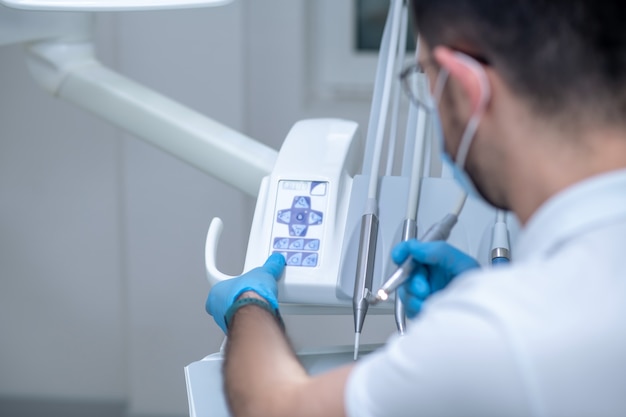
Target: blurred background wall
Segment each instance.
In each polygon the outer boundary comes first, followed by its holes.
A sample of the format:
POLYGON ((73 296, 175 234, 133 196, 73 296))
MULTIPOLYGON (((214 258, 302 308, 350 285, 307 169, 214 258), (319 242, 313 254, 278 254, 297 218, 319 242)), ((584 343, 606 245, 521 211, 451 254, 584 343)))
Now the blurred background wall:
MULTIPOLYGON (((208 287, 204 272, 204 239, 211 218, 222 217, 226 226, 220 249, 220 268, 231 275, 241 272, 255 200, 71 105, 47 95, 29 76, 20 46, 0 46, 0 416, 70 415, 81 407, 84 415, 187 416, 187 403, 183 366, 219 349, 223 335, 203 310, 208 287)), ((314 117, 339 117, 359 121, 363 135, 367 124, 375 57, 359 58, 351 72, 337 77, 366 81, 357 86, 331 83, 334 53, 325 47, 336 36, 345 44, 352 2, 289 0, 237 0, 228 6, 195 10, 97 15, 94 34, 100 59, 118 71, 214 119, 278 149, 290 127, 299 119, 314 117)), ((353 343, 352 316, 338 317, 287 317, 288 328, 296 347, 353 343)), ((363 343, 383 340, 394 326, 391 317, 368 317, 363 343)))

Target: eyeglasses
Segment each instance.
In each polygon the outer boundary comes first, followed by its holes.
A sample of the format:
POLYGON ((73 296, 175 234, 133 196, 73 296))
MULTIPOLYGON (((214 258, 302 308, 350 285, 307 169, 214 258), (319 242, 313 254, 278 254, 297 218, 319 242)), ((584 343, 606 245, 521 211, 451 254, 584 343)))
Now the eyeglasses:
POLYGON ((435 111, 448 75, 447 71, 442 69, 438 77, 434 90, 431 90, 430 82, 425 73, 424 64, 416 63, 405 68, 399 75, 400 81, 403 89, 410 101, 417 106, 429 111, 435 111))
MULTIPOLYGON (((400 73, 399 77, 404 91, 411 102, 417 106, 429 111, 436 111, 445 86, 449 76, 449 72, 443 68, 439 69, 439 74, 434 89, 431 89, 429 78, 426 76, 424 67, 429 66, 437 67, 434 62, 430 61, 423 63, 416 63, 407 67, 400 73)), ((482 55, 466 52, 458 48, 455 49, 469 56, 474 59, 479 63, 486 66, 491 66, 490 61, 482 55)))

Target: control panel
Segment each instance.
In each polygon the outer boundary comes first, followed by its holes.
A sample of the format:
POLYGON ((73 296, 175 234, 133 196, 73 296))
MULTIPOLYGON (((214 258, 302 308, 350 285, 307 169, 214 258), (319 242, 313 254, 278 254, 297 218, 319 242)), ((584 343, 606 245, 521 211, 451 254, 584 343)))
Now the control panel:
POLYGON ((248 270, 260 265, 273 253, 281 253, 286 259, 285 274, 279 282, 279 301, 284 303, 330 305, 338 303, 336 293, 349 203, 353 179, 360 167, 361 152, 357 135, 358 129, 355 122, 335 119, 316 119, 301 121, 294 125, 282 146, 272 174, 264 179, 261 186, 251 230, 244 269, 248 270))
POLYGON ((320 181, 302 181, 284 180, 279 182, 278 189, 275 214, 271 240, 272 253, 280 253, 285 257, 287 266, 296 267, 316 267, 320 261, 321 246, 324 233, 324 214, 328 209, 328 191, 329 183, 320 181))

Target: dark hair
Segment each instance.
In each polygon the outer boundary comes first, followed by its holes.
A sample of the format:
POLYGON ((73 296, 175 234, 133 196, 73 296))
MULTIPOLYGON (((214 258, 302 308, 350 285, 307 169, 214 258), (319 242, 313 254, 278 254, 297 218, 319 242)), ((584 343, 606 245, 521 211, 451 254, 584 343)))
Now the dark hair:
POLYGON ((626 121, 626 2, 618 0, 412 0, 417 28, 431 48, 438 45, 445 45, 483 58, 497 69, 504 79, 515 92, 529 99, 535 109, 552 114, 562 113, 574 109, 593 112, 608 121, 626 121))

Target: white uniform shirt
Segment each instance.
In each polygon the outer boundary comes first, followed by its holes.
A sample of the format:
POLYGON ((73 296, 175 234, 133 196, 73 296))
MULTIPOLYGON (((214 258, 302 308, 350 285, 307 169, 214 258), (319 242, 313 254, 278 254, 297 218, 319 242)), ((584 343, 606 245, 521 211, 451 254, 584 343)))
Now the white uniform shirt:
POLYGON ((345 401, 348 415, 352 417, 445 416, 564 416, 626 416, 626 171, 619 171, 584 181, 562 192, 545 203, 533 216, 520 236, 513 264, 470 272, 456 279, 447 288, 429 299, 420 315, 411 322, 405 337, 393 337, 383 349, 363 359, 355 368, 349 378, 345 401))

